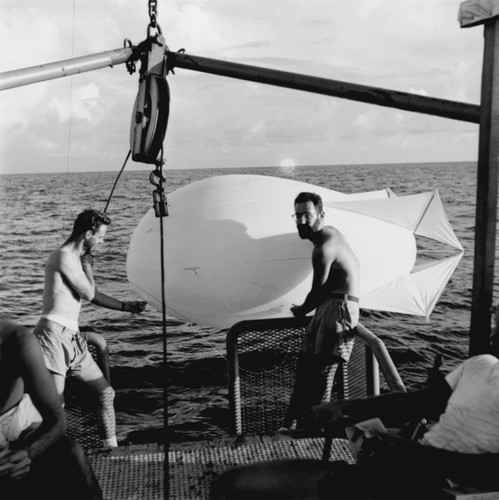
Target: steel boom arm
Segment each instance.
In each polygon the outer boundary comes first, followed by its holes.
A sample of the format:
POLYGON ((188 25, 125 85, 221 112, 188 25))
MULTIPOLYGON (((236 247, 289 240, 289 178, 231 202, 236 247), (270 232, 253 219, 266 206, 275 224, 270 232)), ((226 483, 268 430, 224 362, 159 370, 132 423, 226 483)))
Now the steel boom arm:
MULTIPOLYGON (((177 67, 212 74, 315 93, 399 109, 468 122, 480 123, 480 107, 476 105, 368 86, 254 66, 196 56, 177 52, 168 52, 169 66, 177 67)), ((125 63, 132 56, 133 48, 127 47, 76 58, 0 73, 0 91, 12 88, 90 71, 125 63)))

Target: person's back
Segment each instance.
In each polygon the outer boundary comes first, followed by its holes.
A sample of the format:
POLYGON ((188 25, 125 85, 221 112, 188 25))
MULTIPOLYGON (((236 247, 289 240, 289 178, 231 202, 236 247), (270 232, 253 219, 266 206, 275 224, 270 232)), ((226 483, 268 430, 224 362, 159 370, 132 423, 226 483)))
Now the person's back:
POLYGON ((324 288, 330 292, 335 292, 358 296, 360 292, 360 265, 357 257, 343 235, 337 228, 330 226, 323 227, 324 240, 321 244, 322 248, 321 251, 330 254, 330 266, 324 288))
POLYGON ((446 380, 453 391, 449 399, 445 410, 436 424, 423 436, 422 443, 435 447, 463 453, 499 453, 499 360, 493 355, 484 354, 472 357, 461 364, 454 370, 446 376, 446 380))

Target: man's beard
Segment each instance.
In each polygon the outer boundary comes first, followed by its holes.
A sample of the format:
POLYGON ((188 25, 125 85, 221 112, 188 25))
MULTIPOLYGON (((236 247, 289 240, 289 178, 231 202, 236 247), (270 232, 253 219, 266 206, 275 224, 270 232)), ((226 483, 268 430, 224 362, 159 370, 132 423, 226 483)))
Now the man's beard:
POLYGON ((314 233, 314 231, 312 227, 308 225, 304 224, 302 224, 297 227, 299 235, 301 239, 310 239, 314 233))

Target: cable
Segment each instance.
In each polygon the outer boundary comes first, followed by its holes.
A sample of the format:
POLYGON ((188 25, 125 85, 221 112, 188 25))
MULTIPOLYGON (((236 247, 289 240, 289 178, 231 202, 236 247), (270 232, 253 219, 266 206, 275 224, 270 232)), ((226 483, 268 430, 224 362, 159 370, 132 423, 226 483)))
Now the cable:
MULTIPOLYGON (((164 489, 165 499, 169 499, 169 450, 168 427, 168 380, 167 357, 167 342, 166 319, 165 275, 164 248, 164 228, 163 224, 164 214, 161 210, 159 215, 160 227, 160 250, 161 272, 161 290, 162 312, 162 331, 163 353, 163 366, 164 370, 163 377, 163 433, 164 457, 164 489)), ((161 147, 161 159, 158 165, 159 171, 159 193, 161 198, 161 207, 164 203, 163 172, 162 168, 163 164, 163 151, 161 147)))
MULTIPOLYGON (((70 75, 70 94, 68 128, 68 142, 66 160, 66 176, 64 194, 64 206, 67 208, 62 211, 61 228, 61 237, 63 237, 65 226, 65 214, 66 210, 69 205, 69 175, 70 159, 72 128, 72 119, 73 97, 73 77, 70 75)), ((74 58, 75 36, 75 29, 76 7, 76 0, 73 0, 72 32, 71 49, 71 58, 74 58)))
POLYGON ((107 212, 108 207, 114 192, 115 188, 120 177, 125 168, 126 165, 129 159, 131 154, 131 150, 129 150, 125 160, 121 169, 116 179, 112 188, 103 212, 107 212))

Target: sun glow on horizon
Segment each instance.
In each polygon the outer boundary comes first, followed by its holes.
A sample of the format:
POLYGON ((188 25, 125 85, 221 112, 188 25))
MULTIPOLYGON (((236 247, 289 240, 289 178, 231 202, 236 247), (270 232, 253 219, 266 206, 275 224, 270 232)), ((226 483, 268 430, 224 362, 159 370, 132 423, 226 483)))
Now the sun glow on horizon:
POLYGON ((292 173, 296 166, 296 162, 291 158, 283 158, 279 163, 279 168, 284 172, 292 173))
POLYGON ((285 167, 287 168, 296 166, 296 162, 293 159, 289 158, 285 158, 281 160, 279 164, 280 167, 285 167))
POLYGON ((279 163, 279 167, 284 171, 288 172, 292 172, 296 166, 296 163, 293 159, 289 158, 283 158, 279 163))

